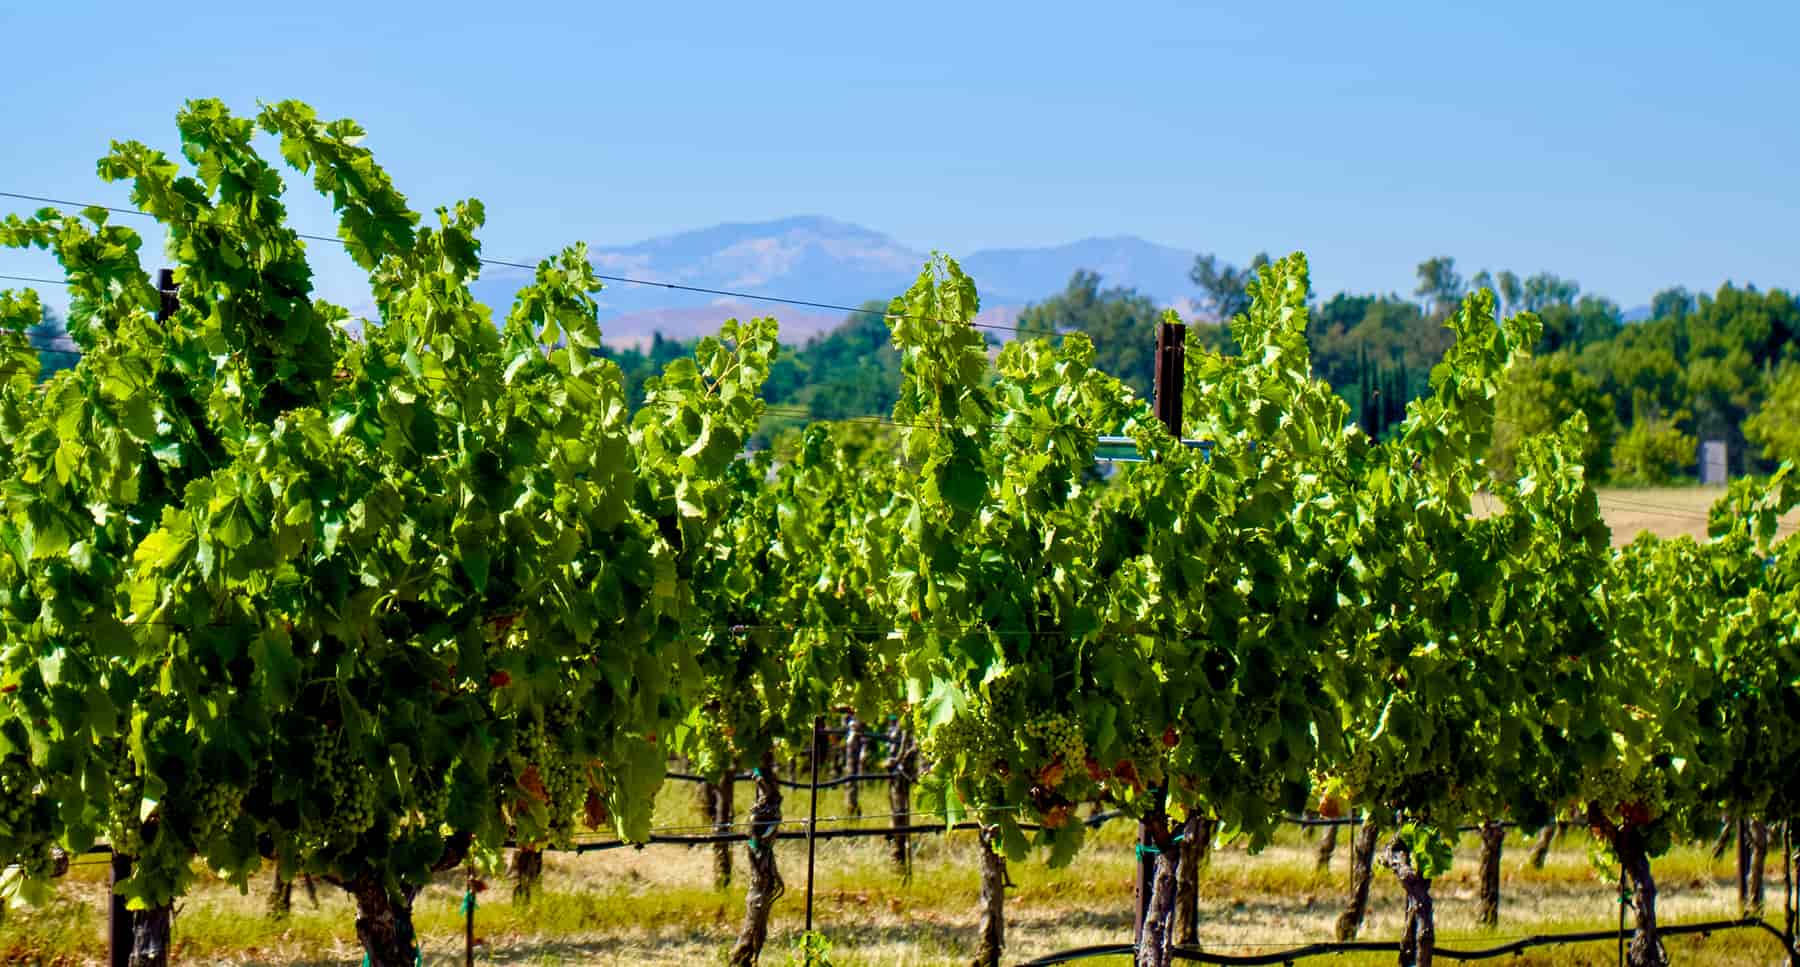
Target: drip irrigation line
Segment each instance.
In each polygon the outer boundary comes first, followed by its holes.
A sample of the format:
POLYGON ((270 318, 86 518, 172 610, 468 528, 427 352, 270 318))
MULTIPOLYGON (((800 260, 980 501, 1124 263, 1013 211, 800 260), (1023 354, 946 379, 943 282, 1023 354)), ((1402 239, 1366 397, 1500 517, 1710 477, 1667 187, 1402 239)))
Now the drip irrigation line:
MULTIPOLYGON (((1399 941, 1350 941, 1305 944, 1265 953, 1234 955, 1181 946, 1170 948, 1174 960, 1232 967, 1260 967, 1264 965, 1287 965, 1302 959, 1356 952, 1394 953, 1402 949, 1399 941)), ((1479 961, 1520 955, 1529 948, 1615 940, 1624 932, 1611 930, 1532 935, 1493 947, 1474 949, 1434 946, 1434 956, 1445 960, 1479 961)), ((1126 943, 1088 946, 1055 953, 1026 962, 1019 967, 1045 967, 1099 957, 1135 955, 1137 945, 1126 943)), ((1709 937, 1712 933, 1741 929, 1760 929, 1785 942, 1780 932, 1762 920, 1747 919, 1664 926, 1657 931, 1662 937, 1698 934, 1709 937)), ((1215 946, 1232 947, 1255 946, 1226 942, 1215 946)))

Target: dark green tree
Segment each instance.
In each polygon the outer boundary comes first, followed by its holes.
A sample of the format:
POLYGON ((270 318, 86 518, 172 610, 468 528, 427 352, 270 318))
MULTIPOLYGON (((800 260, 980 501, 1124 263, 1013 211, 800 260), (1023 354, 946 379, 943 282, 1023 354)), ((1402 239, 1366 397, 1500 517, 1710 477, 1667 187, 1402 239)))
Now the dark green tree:
POLYGON ((1446 318, 1456 310, 1468 289, 1462 277, 1455 271, 1455 258, 1447 256, 1437 256, 1426 259, 1417 266, 1418 285, 1414 293, 1424 300, 1431 315, 1438 320, 1446 318))
POLYGON ((1270 262, 1266 253, 1259 253, 1252 258, 1248 266, 1241 269, 1221 261, 1214 254, 1197 255, 1189 274, 1191 281, 1202 290, 1201 307, 1218 321, 1225 322, 1246 311, 1250 304, 1248 285, 1256 276, 1258 270, 1270 262))
POLYGON ((47 379, 59 371, 73 368, 79 357, 78 348, 70 337, 64 324, 52 308, 44 306, 42 310, 42 321, 27 329, 27 339, 40 358, 39 380, 47 379))
POLYGON ((1156 328, 1165 311, 1148 296, 1128 287, 1101 288, 1102 276, 1090 270, 1076 270, 1062 293, 1027 308, 1018 319, 1021 328, 1037 330, 1081 331, 1089 335, 1094 345, 1094 365, 1126 382, 1143 397, 1152 393, 1156 328))

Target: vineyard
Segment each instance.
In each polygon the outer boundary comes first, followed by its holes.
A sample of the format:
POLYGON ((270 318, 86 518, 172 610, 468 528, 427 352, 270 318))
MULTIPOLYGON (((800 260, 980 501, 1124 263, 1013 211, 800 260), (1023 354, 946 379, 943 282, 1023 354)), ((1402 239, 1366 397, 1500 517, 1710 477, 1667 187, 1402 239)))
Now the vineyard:
POLYGON ((1138 884, 1118 936, 1032 955, 1245 963, 1209 931, 1200 879, 1231 852, 1291 851, 1308 816, 1312 849, 1341 842, 1350 882, 1329 887, 1333 931, 1282 957, 1352 950, 1425 967, 1496 941, 1438 942, 1438 908, 1459 839, 1478 848, 1479 925, 1498 927, 1501 845, 1512 836, 1590 844, 1597 917, 1627 920, 1621 960, 1661 966, 1704 929, 1797 963, 1789 829, 1800 791, 1800 544, 1780 524, 1800 502, 1793 471, 1735 483, 1709 510, 1707 539, 1642 537, 1615 549, 1582 459, 1586 418, 1522 441, 1506 475, 1488 466, 1500 383, 1538 341, 1535 316, 1497 317, 1491 292, 1471 294, 1447 322, 1455 337, 1422 397, 1378 437, 1365 433, 1308 358, 1308 264, 1298 253, 1262 268, 1232 329, 1238 353, 1211 352, 1173 316, 1159 328, 1152 399, 1096 366, 1087 336, 979 324, 977 283, 940 255, 885 312, 903 378, 891 416, 815 425, 767 450, 746 447, 767 414, 761 391, 779 351, 774 319, 730 323, 631 397, 600 350, 599 279, 582 244, 544 260, 510 308, 476 302, 483 206, 472 199, 420 216, 361 144, 363 130, 286 101, 242 119, 210 100, 180 112, 180 160, 136 142, 115 143, 97 173, 130 186, 133 210, 52 207, 0 222, 0 245, 51 251, 64 270, 77 363, 44 381, 24 332, 42 317, 36 290, 0 291, 0 806, 5 915, 31 919, 107 863, 112 963, 168 963, 184 899, 227 885, 300 909, 294 887, 331 894, 368 965, 418 964, 425 890, 451 884, 471 952, 481 885, 511 880, 518 910, 570 855, 704 847, 715 887, 744 890, 726 960, 740 966, 788 956, 769 942, 776 901, 805 897, 797 959, 825 964, 839 919, 814 918, 818 856, 863 857, 907 876, 919 852, 961 857, 980 900, 966 961, 1009 963, 1008 884, 1130 855, 1138 884), (1717 835, 1727 815, 1757 874, 1742 922, 1673 922, 1659 914, 1659 866, 1717 835), (307 244, 341 245, 367 274, 377 313, 364 321, 314 296, 307 244), (287 224, 287 178, 309 183, 340 216, 335 237, 287 224), (1364 936, 1374 879, 1404 913, 1387 937, 1364 936), (142 214, 168 237, 159 272, 124 219, 142 214), (1762 921, 1762 874, 1771 852, 1784 884, 1781 918, 1762 921), (670 820, 669 799, 698 796, 685 827, 670 820))

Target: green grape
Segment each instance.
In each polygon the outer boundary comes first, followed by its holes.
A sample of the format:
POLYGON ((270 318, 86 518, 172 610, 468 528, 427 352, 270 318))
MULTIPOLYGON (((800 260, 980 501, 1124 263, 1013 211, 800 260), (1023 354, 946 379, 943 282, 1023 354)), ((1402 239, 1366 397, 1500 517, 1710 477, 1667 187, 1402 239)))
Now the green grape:
POLYGON ((142 826, 140 811, 144 789, 142 777, 138 774, 135 762, 122 742, 114 745, 112 766, 110 770, 112 789, 108 800, 107 837, 114 850, 125 855, 137 855, 142 849, 142 826))
POLYGON ((1072 715, 1061 713, 1041 715, 1026 724, 1025 733, 1040 744, 1051 764, 1059 762, 1072 769, 1084 763, 1087 756, 1087 747, 1080 721, 1072 715))
POLYGON ((375 793, 373 778, 363 766, 356 761, 340 735, 315 743, 313 758, 314 786, 325 793, 325 800, 329 805, 328 814, 320 833, 326 841, 357 837, 374 825, 375 793))
POLYGON ((195 828, 194 833, 196 840, 219 833, 226 829, 242 803, 243 790, 235 787, 216 783, 204 783, 192 800, 195 828))

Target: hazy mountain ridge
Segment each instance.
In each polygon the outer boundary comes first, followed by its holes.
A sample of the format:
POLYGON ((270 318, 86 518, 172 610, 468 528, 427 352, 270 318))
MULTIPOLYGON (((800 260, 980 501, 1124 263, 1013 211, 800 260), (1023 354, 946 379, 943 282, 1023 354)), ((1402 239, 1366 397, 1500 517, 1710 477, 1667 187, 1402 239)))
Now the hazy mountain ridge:
MULTIPOLYGON (((595 270, 603 275, 737 291, 853 307, 870 300, 887 301, 906 290, 930 255, 863 226, 820 216, 797 216, 769 221, 727 223, 618 246, 595 246, 590 251, 595 270)), ((1086 239, 1054 247, 979 250, 959 259, 981 288, 984 320, 999 322, 1013 318, 1024 305, 1061 291, 1078 267, 1101 272, 1106 286, 1134 286, 1164 304, 1177 305, 1193 292, 1185 276, 1194 254, 1129 236, 1086 239)), ((838 310, 783 305, 613 281, 599 297, 606 338, 614 344, 641 344, 657 332, 674 339, 710 332, 725 318, 772 315, 781 320, 784 338, 795 343, 837 324, 845 314, 838 310)), ((491 306, 505 306, 531 276, 526 270, 504 268, 487 271, 474 289, 491 306)))

